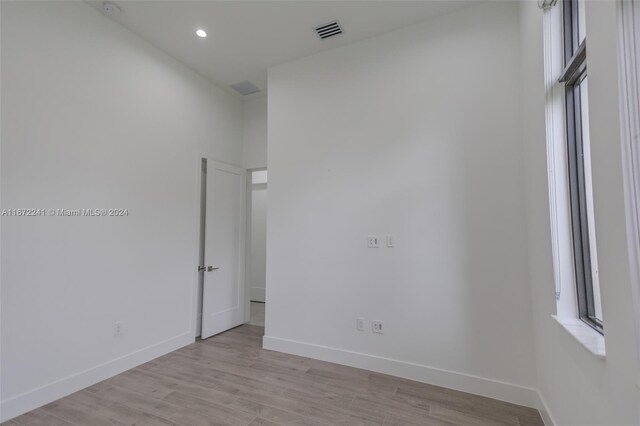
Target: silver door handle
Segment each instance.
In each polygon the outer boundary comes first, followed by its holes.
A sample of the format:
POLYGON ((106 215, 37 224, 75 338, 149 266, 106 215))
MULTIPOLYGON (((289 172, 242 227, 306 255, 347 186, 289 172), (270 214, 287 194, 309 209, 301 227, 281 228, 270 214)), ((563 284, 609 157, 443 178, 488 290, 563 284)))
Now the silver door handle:
POLYGON ((220 269, 219 267, 208 266, 206 267, 202 266, 198 266, 198 272, 202 272, 204 271, 209 272, 220 269))

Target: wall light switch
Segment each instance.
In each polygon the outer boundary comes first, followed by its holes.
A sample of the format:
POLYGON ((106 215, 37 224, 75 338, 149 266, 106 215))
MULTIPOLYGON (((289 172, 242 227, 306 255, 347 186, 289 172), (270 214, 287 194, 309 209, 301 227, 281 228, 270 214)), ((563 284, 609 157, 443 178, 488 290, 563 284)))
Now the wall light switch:
POLYGON ((378 248, 379 246, 379 240, 377 236, 369 236, 367 239, 368 248, 378 248))
POLYGON ((358 331, 364 331, 364 325, 365 321, 364 318, 356 318, 356 327, 358 331))
POLYGON ((386 239, 386 243, 387 247, 392 248, 395 246, 395 237, 392 235, 387 235, 386 239))

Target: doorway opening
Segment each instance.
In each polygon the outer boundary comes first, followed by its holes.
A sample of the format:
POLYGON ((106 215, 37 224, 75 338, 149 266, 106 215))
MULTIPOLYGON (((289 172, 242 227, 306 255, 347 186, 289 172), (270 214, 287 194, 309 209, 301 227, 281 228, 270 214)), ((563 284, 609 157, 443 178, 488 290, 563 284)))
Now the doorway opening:
POLYGON ((250 324, 265 327, 266 293, 266 247, 267 225, 267 170, 263 168, 248 171, 248 179, 250 183, 248 198, 248 210, 247 214, 248 224, 248 259, 246 276, 250 302, 250 324))

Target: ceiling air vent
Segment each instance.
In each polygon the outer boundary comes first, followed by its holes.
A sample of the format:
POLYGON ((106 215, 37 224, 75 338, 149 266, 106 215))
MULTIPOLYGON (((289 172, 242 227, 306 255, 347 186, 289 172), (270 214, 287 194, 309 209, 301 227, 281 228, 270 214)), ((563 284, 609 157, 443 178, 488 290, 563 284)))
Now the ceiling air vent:
POLYGON ((343 33, 342 28, 337 20, 332 22, 325 24, 315 28, 315 30, 320 38, 324 40, 325 39, 337 36, 343 33))
POLYGON ((241 82, 230 85, 230 87, 242 95, 245 96, 255 93, 260 92, 260 89, 252 83, 248 81, 244 81, 242 82, 241 82))

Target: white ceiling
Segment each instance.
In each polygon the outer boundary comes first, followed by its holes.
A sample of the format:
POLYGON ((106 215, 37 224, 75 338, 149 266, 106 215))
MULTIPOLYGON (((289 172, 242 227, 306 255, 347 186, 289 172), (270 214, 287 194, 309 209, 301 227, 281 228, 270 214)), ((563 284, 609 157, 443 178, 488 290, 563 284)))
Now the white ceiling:
MULTIPOLYGON (((267 68, 322 51, 358 41, 456 10, 472 2, 468 0, 390 1, 197 1, 115 1, 123 12, 112 18, 191 68, 215 84, 235 93, 228 85, 246 80, 251 81, 261 89, 260 93, 243 97, 249 99, 265 95, 267 87, 267 68), (323 41, 316 36, 314 27, 338 19, 344 31, 343 35, 323 41), (194 34, 197 28, 204 28, 209 36, 203 39, 194 34)), ((93 6, 102 11, 102 1, 88 1, 93 6)))

